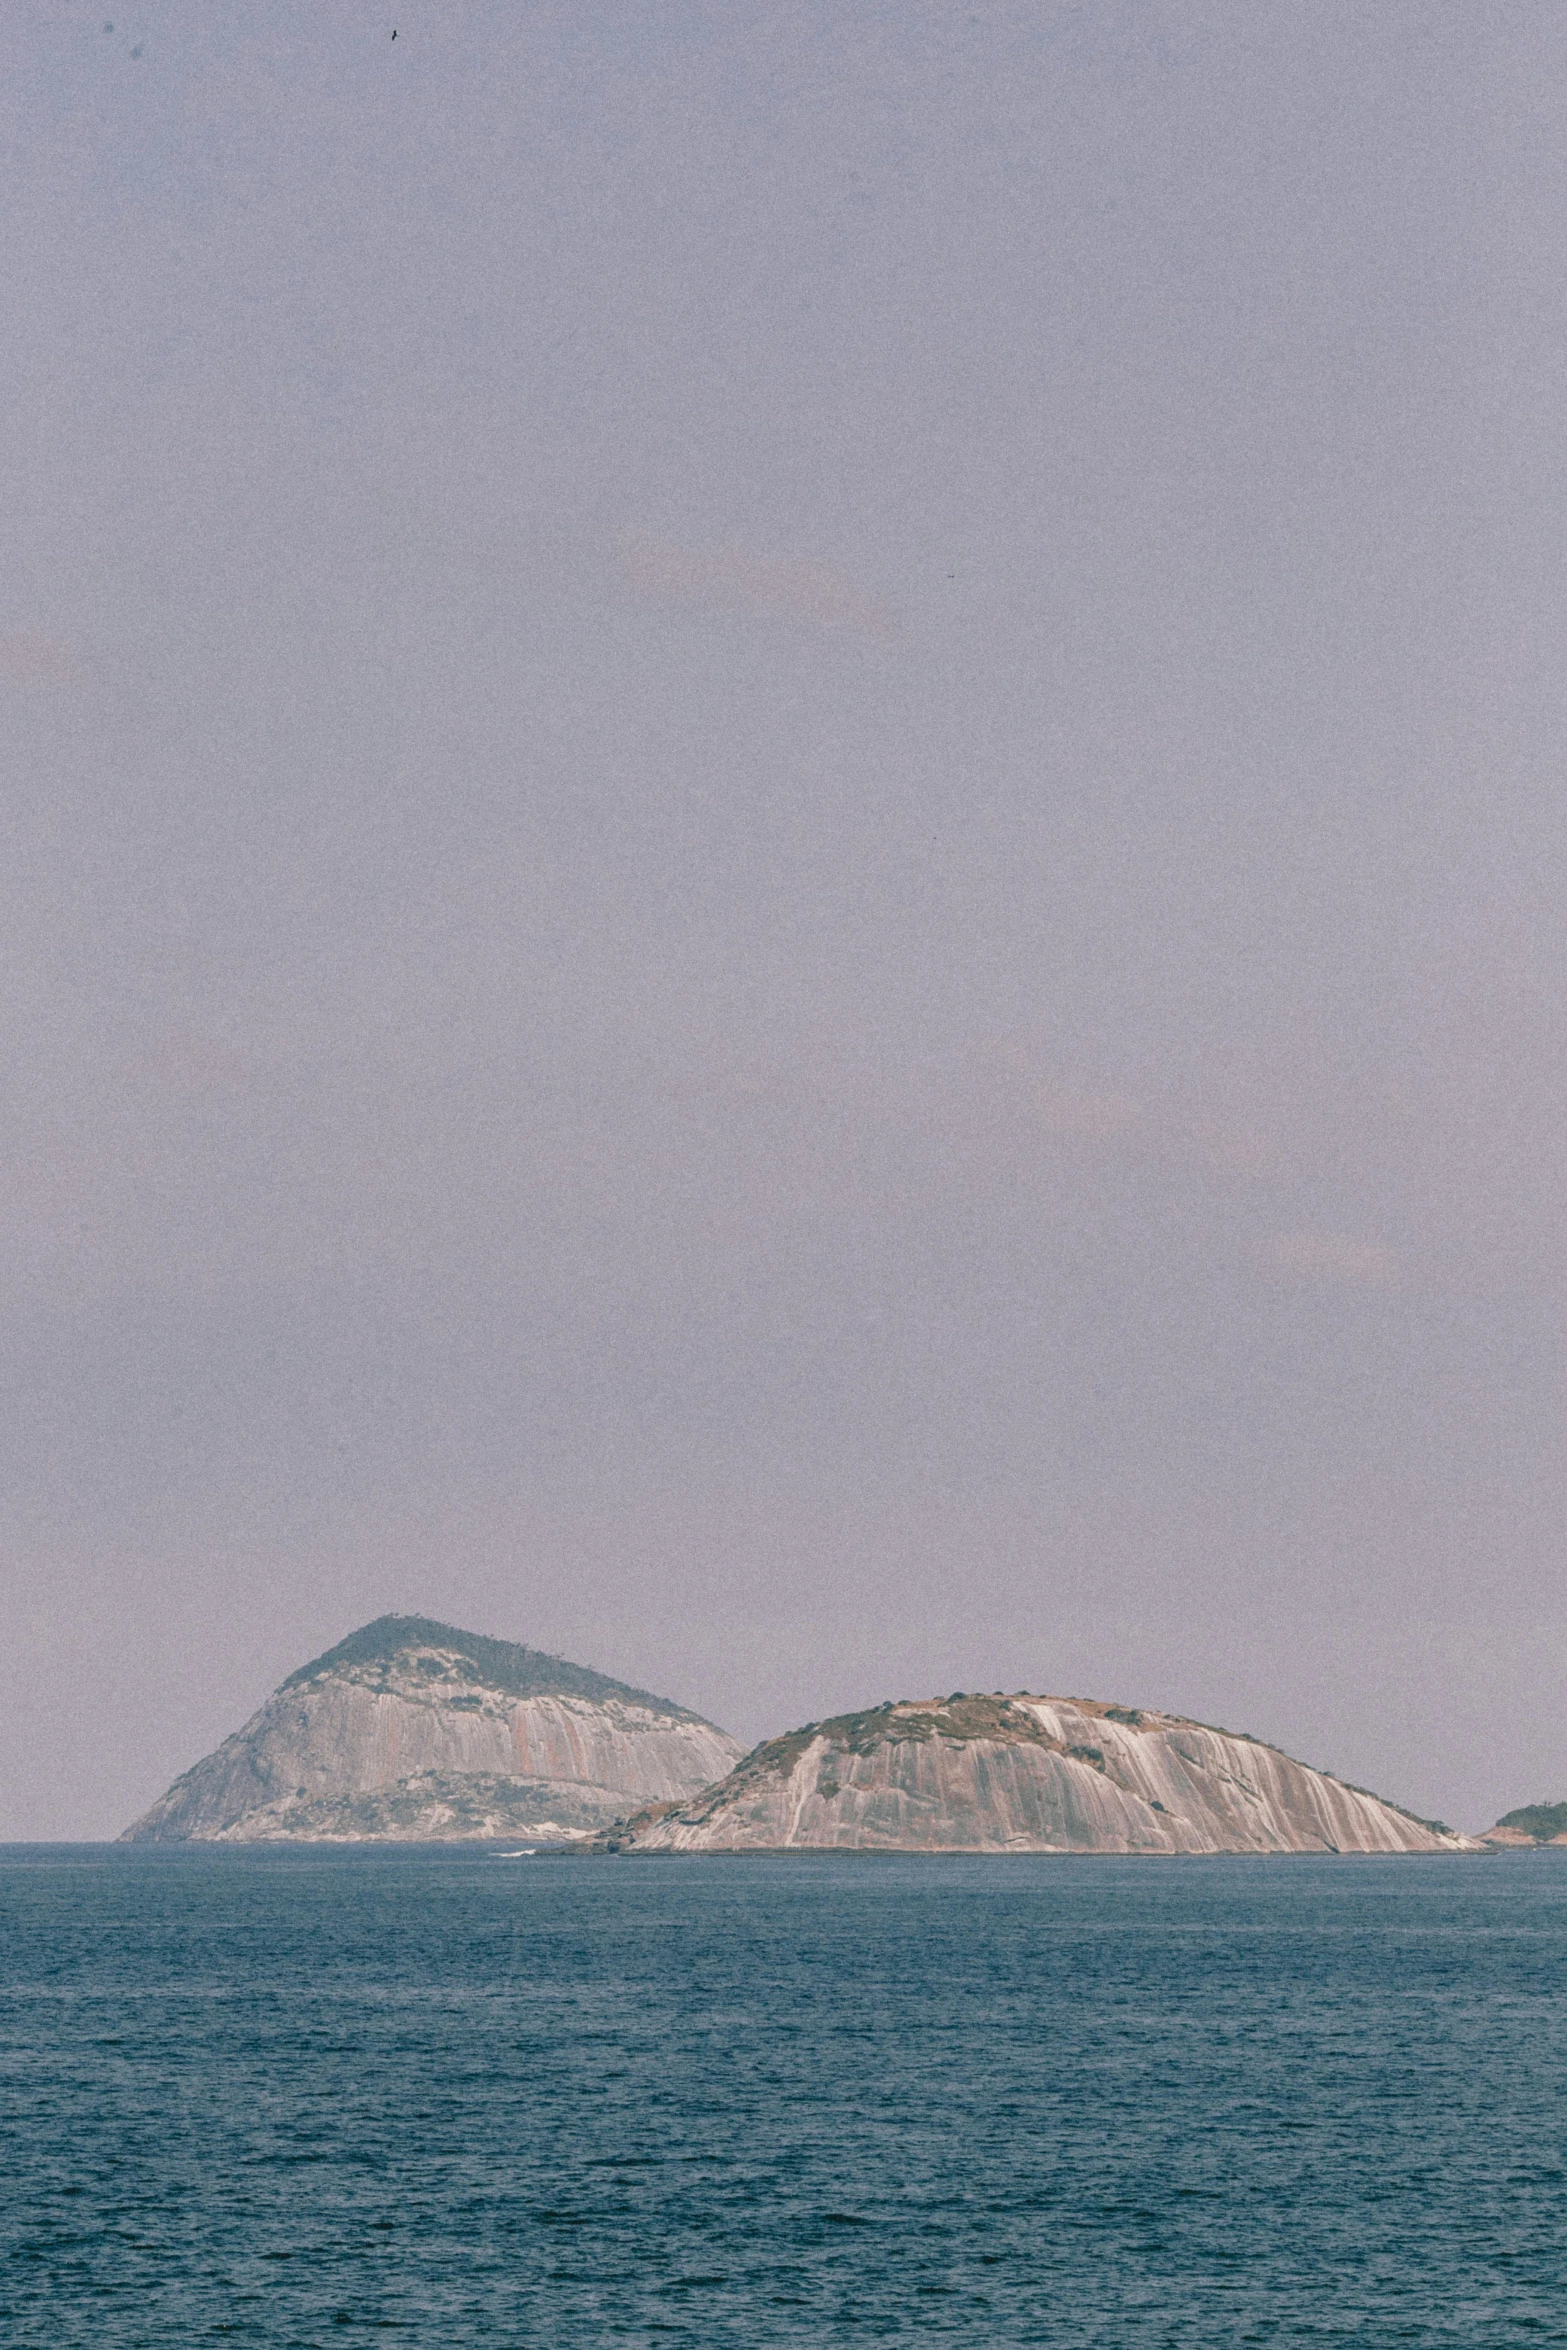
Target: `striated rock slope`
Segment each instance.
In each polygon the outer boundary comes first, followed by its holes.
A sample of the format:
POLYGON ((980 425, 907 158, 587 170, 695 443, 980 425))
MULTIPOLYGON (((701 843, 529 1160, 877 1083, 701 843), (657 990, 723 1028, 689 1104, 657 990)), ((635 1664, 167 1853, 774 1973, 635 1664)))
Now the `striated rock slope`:
POLYGON ((1534 1848, 1551 1845, 1567 1846, 1567 1803, 1528 1805, 1507 1813, 1477 1840, 1489 1849, 1534 1848))
POLYGON ((653 1807, 607 1839, 616 1848, 636 1851, 699 1851, 798 1848, 1136 1853, 1431 1852, 1469 1849, 1465 1839, 1253 1740, 1174 1716, 1077 1699, 958 1695, 945 1700, 892 1704, 808 1726, 756 1748, 725 1779, 694 1800, 653 1807))
POLYGON ((176 1782, 121 1840, 417 1840, 514 1835, 583 1837, 649 1802, 688 1798, 732 1766, 741 1750, 723 1731, 681 1707, 564 1660, 417 1617, 386 1616, 366 1626, 290 1676, 252 1719, 176 1782))

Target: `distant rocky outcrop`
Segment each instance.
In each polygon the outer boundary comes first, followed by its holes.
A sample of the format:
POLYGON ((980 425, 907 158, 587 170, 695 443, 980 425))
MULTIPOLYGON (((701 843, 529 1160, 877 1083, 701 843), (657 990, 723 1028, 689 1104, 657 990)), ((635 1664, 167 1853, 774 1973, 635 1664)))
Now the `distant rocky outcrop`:
POLYGON ((761 1745, 697 1799, 653 1806, 608 1837, 610 1848, 644 1852, 802 1849, 1181 1854, 1248 1853, 1433 1853, 1473 1849, 1465 1838, 1252 1739, 1170 1715, 1080 1699, 963 1695, 887 1705, 808 1726, 761 1745))
POLYGON ((1532 1848, 1552 1845, 1567 1846, 1567 1802, 1553 1804, 1533 1804, 1510 1811, 1478 1839, 1481 1844, 1491 1849, 1532 1848))
POLYGON ((730 1768, 742 1750, 726 1733, 685 1708, 564 1660, 419 1617, 386 1615, 361 1629, 289 1677, 251 1720, 180 1778, 122 1840, 435 1840, 503 1836, 579 1839, 649 1802, 687 1799, 730 1768))

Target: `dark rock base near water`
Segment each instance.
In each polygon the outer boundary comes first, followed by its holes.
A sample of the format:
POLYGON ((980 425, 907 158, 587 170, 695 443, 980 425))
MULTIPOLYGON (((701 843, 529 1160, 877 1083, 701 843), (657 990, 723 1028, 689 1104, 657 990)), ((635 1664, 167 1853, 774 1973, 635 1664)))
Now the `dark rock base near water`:
POLYGON ((391 1841, 426 1842, 523 1837, 554 1841, 575 1840, 601 1832, 625 1813, 624 1793, 571 1782, 427 1771, 369 1792, 289 1801, 252 1810, 212 1840, 221 1842, 308 1841, 391 1841))

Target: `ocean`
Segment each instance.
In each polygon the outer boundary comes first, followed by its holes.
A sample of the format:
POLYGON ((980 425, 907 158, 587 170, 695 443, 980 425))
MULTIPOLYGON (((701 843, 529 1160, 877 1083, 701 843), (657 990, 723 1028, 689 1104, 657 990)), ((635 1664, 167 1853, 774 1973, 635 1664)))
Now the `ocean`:
POLYGON ((898 2342, 1086 2350, 1228 2350, 1235 2344, 1480 2345, 1567 2342, 1567 1856, 1180 1860, 833 1856, 501 1859, 480 1848, 32 1847, 0 1849, 0 2341, 7 2350, 175 2350, 212 2341, 299 2347, 405 2340, 426 2350, 678 2345, 703 2350, 898 2342))

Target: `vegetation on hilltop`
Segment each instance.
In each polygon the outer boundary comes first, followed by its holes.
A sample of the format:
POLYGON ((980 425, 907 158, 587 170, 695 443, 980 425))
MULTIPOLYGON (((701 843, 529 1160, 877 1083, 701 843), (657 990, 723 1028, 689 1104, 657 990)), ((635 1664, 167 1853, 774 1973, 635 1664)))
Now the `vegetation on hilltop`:
POLYGON ((1518 1830, 1537 1843, 1549 1842, 1560 1836, 1567 1836, 1567 1802, 1552 1804, 1539 1803, 1518 1808, 1508 1813, 1497 1823, 1497 1827, 1518 1830))
POLYGON ((701 1723, 703 1718, 658 1696, 553 1655, 519 1644, 473 1633, 419 1616, 388 1614, 365 1625, 283 1680, 279 1692, 295 1689, 333 1673, 408 1658, 411 1663, 425 1650, 455 1656, 460 1675, 511 1696, 570 1695, 601 1703, 612 1699, 635 1705, 674 1720, 701 1723))

